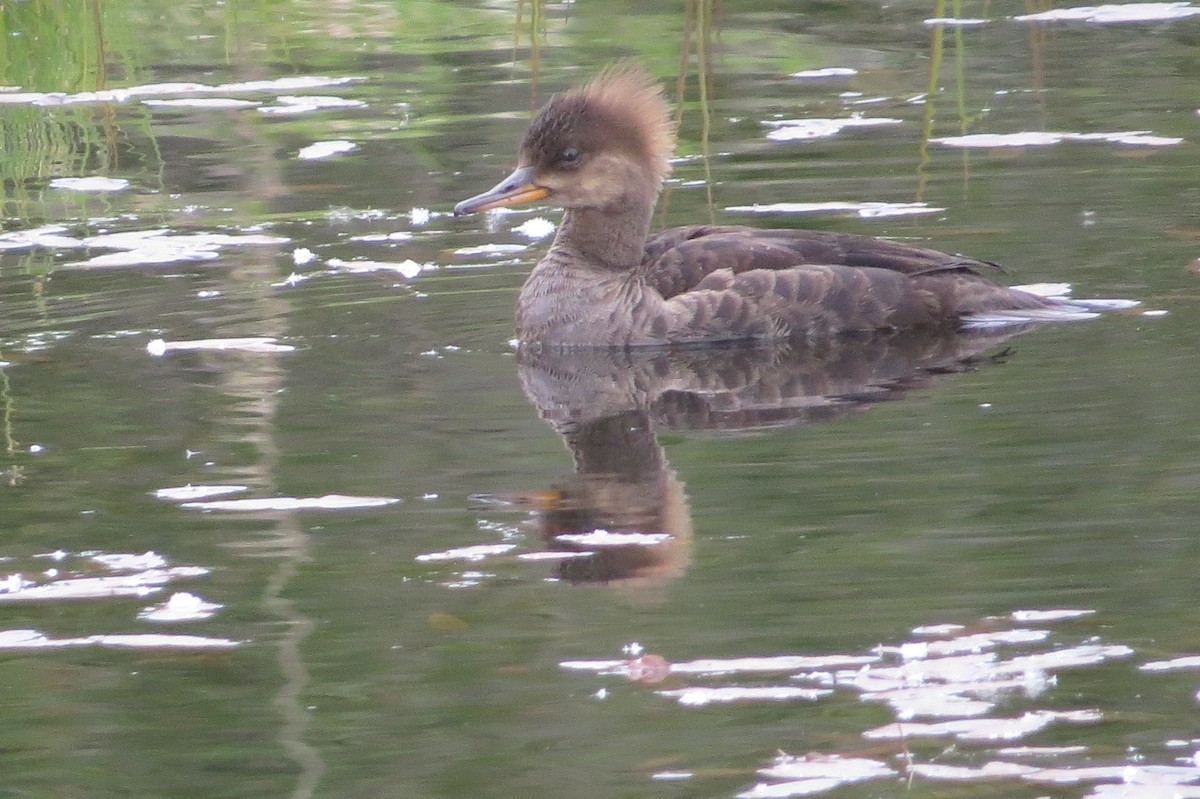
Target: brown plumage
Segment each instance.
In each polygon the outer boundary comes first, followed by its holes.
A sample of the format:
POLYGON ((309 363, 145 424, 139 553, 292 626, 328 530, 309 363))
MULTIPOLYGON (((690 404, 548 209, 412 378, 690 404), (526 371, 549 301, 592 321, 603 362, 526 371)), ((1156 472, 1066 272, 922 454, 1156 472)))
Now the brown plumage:
POLYGON ((551 249, 528 277, 519 297, 516 315, 520 341, 558 347, 631 347, 752 339, 813 338, 855 331, 959 326, 973 315, 987 314, 1048 320, 1086 317, 1086 308, 999 285, 981 274, 995 269, 994 264, 868 236, 803 230, 761 230, 747 227, 695 225, 667 230, 647 238, 650 222, 674 146, 674 131, 660 87, 639 66, 624 62, 608 69, 589 84, 554 96, 533 120, 521 144, 519 168, 493 189, 456 205, 457 215, 548 198, 566 211, 551 249))

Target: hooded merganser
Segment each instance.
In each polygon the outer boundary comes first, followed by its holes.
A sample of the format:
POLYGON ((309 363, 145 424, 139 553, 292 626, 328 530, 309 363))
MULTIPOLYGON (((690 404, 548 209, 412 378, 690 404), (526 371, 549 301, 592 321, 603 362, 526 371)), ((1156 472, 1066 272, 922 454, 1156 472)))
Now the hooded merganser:
POLYGON ((812 339, 847 332, 1067 320, 1095 316, 1087 301, 1067 301, 1001 285, 979 274, 998 269, 992 263, 863 235, 804 230, 768 230, 739 226, 694 225, 670 229, 648 237, 652 214, 674 151, 675 132, 661 88, 640 66, 623 61, 585 85, 553 96, 534 118, 521 143, 518 169, 490 190, 457 204, 455 216, 546 199, 566 209, 552 246, 524 283, 515 312, 520 343, 564 348, 657 346, 743 340, 812 339))

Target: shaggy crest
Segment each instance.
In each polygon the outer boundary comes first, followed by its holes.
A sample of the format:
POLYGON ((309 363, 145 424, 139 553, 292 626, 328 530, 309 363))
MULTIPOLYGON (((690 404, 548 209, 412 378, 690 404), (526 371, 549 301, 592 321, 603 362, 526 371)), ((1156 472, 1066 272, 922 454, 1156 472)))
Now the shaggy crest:
POLYGON ((595 134, 597 126, 602 126, 607 140, 613 143, 624 141, 637 150, 659 179, 665 178, 670 170, 669 160, 675 148, 675 127, 660 85, 640 64, 630 59, 611 64, 591 81, 581 86, 562 92, 551 99, 532 123, 525 147, 537 151, 546 139, 564 128, 574 129, 576 133, 595 134))

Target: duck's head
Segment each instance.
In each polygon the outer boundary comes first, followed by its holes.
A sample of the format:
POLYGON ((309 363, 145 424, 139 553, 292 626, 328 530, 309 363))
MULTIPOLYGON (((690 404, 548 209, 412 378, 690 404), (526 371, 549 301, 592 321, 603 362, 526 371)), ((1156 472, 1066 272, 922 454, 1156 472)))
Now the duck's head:
POLYGON ((538 113, 521 141, 518 169, 490 190, 455 205, 455 216, 546 199, 565 208, 615 209, 637 201, 653 203, 669 170, 669 160, 674 148, 674 127, 660 87, 643 68, 627 61, 610 67, 586 85, 555 95, 538 113))

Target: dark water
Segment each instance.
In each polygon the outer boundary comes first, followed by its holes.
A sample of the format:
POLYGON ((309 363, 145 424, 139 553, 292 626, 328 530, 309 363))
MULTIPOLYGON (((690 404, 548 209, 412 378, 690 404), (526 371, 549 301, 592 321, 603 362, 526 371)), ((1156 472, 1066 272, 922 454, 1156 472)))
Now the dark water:
POLYGON ((6 143, 4 236, 0 238, 0 648, 2 796, 906 796, 1200 796, 1198 690, 1199 618, 1200 410, 1196 348, 1200 181, 1200 8, 1179 3, 1153 21, 1020 21, 1043 4, 724 3, 716 10, 673 3, 533 7, 486 4, 118 4, 100 18, 32 1, 0 9, 7 35, 0 112, 6 143), (1140 298, 1138 310, 993 339, 849 341, 822 351, 729 351, 700 356, 537 362, 512 351, 511 307, 522 279, 549 241, 529 220, 558 218, 553 208, 454 221, 448 208, 502 176, 532 107, 616 57, 638 55, 674 94, 683 49, 688 50, 679 153, 662 223, 702 220, 868 232, 1005 262, 1015 282, 1067 281, 1080 296, 1140 298), (553 537, 601 531, 651 537, 595 554, 597 540, 553 537), (850 203, 850 210, 753 213, 736 208, 792 203, 850 203), (51 180, 98 176, 123 181, 83 192, 51 180), (353 150, 310 160, 302 148, 342 140, 353 150), (989 21, 960 29, 922 22, 950 14, 989 21), (174 596, 183 620, 140 617, 174 596), (219 497, 184 497, 184 487, 229 486, 219 497), (1026 139, 973 140, 953 136, 1020 133, 1026 139), (779 689, 706 695, 686 688, 779 689), (839 119, 814 130, 781 121, 839 119), (794 77, 833 66, 854 74, 794 77))

